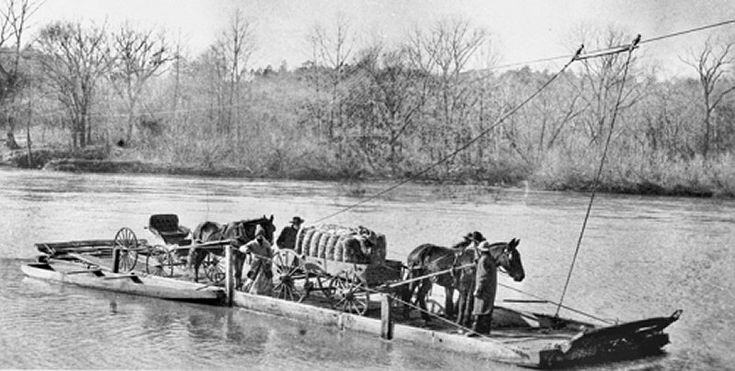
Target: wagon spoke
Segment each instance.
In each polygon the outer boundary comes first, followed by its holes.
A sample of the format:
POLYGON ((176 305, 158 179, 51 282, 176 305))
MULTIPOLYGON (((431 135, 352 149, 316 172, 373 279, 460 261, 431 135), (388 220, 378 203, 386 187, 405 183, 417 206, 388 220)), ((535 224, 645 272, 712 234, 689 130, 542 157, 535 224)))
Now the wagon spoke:
POLYGON ((123 226, 116 234, 114 240, 115 249, 116 247, 119 252, 118 270, 122 272, 128 272, 134 269, 138 255, 137 251, 138 245, 138 241, 133 231, 129 228, 123 226))
POLYGON ((301 300, 303 295, 295 285, 295 280, 299 273, 303 272, 303 264, 298 256, 292 250, 278 250, 274 255, 272 259, 272 263, 273 278, 276 289, 276 296, 281 299, 294 301, 301 300))

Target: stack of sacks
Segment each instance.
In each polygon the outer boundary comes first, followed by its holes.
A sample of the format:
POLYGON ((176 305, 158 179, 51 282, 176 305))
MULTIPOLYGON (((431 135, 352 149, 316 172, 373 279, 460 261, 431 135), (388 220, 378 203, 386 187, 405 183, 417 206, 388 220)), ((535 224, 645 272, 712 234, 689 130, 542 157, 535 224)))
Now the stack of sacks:
POLYGON ((385 236, 363 227, 351 228, 334 225, 321 225, 304 227, 300 229, 296 239, 295 252, 300 255, 342 262, 375 265, 382 264, 386 256, 386 241, 385 236))

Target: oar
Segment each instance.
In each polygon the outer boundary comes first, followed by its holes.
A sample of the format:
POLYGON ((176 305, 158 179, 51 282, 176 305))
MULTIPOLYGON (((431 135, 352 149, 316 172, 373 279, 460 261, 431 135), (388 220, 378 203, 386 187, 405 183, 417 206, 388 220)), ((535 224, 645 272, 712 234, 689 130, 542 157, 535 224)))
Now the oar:
MULTIPOLYGON (((516 301, 520 303, 526 302, 531 303, 546 303, 560 306, 560 307, 576 313, 599 321, 608 324, 613 324, 614 322, 584 312, 553 301, 544 299, 539 297, 537 301, 523 301, 523 298, 516 301)), ((504 284, 499 282, 498 285, 503 287, 532 297, 536 297, 535 295, 525 292, 510 286, 504 284)), ((506 299, 505 301, 512 303, 515 299, 506 299)))
POLYGON ((516 299, 505 299, 502 301, 510 303, 551 303, 547 300, 536 300, 516 299))

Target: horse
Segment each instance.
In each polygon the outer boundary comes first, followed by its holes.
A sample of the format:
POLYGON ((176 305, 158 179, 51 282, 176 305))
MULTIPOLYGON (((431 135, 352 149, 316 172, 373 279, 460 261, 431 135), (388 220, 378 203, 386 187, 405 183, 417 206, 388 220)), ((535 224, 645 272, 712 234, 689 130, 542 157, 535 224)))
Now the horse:
MULTIPOLYGON (((517 249, 521 239, 514 239, 508 242, 496 242, 488 246, 490 256, 497 266, 508 274, 517 282, 522 281, 525 277, 525 273, 520 254, 517 249)), ((474 302, 475 280, 476 269, 474 267, 463 269, 458 273, 456 281, 459 294, 457 323, 466 326, 470 326, 474 302)), ((465 249, 465 254, 470 254, 475 262, 479 257, 479 251, 475 248, 465 249)))
MULTIPOLYGON (((467 255, 460 254, 473 242, 470 238, 465 239, 449 248, 432 244, 422 244, 409 253, 407 257, 407 275, 405 279, 408 280, 441 271, 450 269, 454 267, 474 262, 474 260, 467 261, 467 255)), ((420 308, 426 311, 426 298, 432 286, 432 281, 445 288, 445 315, 451 319, 454 315, 453 297, 455 284, 454 275, 449 273, 443 274, 410 283, 407 290, 403 290, 403 300, 408 303, 416 291, 416 301, 420 308)), ((429 315, 422 311, 422 318, 429 320, 429 315)))
MULTIPOLYGON (((235 221, 222 225, 216 222, 206 221, 198 225, 193 232, 193 238, 198 243, 230 239, 233 246, 239 247, 255 238, 255 231, 257 224, 264 228, 266 238, 272 245, 273 239, 273 235, 276 229, 274 223, 272 214, 269 218, 265 216, 255 219, 235 221)), ((189 268, 194 270, 194 281, 198 283, 198 270, 208 253, 215 251, 202 249, 193 248, 189 250, 189 268)), ((235 287, 241 287, 242 270, 246 255, 242 253, 237 249, 233 249, 233 263, 235 267, 235 287)), ((218 255, 223 253, 218 251, 218 255)))
MULTIPOLYGON (((474 247, 467 248, 473 242, 467 238, 450 248, 429 244, 424 244, 419 246, 411 252, 407 258, 408 274, 407 279, 418 277, 458 267, 463 268, 433 277, 434 282, 429 278, 421 280, 416 284, 412 283, 404 293, 404 301, 409 301, 417 287, 416 301, 420 308, 424 310, 421 314, 424 320, 429 321, 430 317, 426 312, 426 298, 433 283, 445 287, 445 315, 449 318, 455 318, 453 297, 455 288, 460 292, 458 306, 458 321, 466 323, 471 315, 472 301, 472 293, 474 289, 474 267, 463 267, 475 263, 479 254, 474 247)), ((523 280, 525 276, 520 254, 516 248, 520 240, 514 239, 509 242, 498 242, 490 245, 490 254, 501 269, 506 271, 514 280, 519 281, 523 280)))

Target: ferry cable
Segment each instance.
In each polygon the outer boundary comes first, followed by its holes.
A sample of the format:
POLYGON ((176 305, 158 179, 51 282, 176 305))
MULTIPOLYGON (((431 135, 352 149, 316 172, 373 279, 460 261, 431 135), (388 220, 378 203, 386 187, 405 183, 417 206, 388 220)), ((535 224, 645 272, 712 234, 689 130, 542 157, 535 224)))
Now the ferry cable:
MULTIPOLYGON (((728 20, 675 32, 654 37, 642 40, 638 43, 639 45, 658 41, 691 33, 702 31, 735 23, 735 19, 728 20)), ((571 55, 559 55, 557 56, 542 58, 520 62, 516 62, 489 67, 482 70, 493 70, 514 67, 527 65, 553 61, 567 58, 571 55)), ((620 45, 607 48, 599 49, 590 51, 589 54, 603 53, 619 49, 626 45, 620 45)))
POLYGON ((320 222, 345 212, 375 199, 416 179, 456 156, 458 154, 466 149, 497 127, 504 123, 505 120, 514 114, 537 96, 544 90, 576 60, 583 50, 583 46, 581 46, 573 57, 556 73, 550 78, 540 87, 519 104, 514 107, 505 113, 499 118, 488 128, 479 133, 479 134, 450 153, 412 176, 365 199, 348 206, 340 210, 318 219, 315 223, 320 222))
MULTIPOLYGON (((641 44, 653 42, 686 34, 691 33, 735 23, 735 19, 729 20, 659 36, 650 39, 642 40, 639 34, 632 43, 601 49, 591 51, 583 55, 581 54, 583 47, 580 47, 567 63, 540 88, 521 103, 506 113, 487 129, 448 155, 409 178, 354 204, 350 205, 343 209, 316 220, 316 222, 320 222, 340 214, 351 209, 368 202, 406 184, 452 158, 491 131, 502 124, 507 118, 516 112, 536 96, 569 67, 571 63, 577 60, 589 59, 611 54, 619 53, 627 51, 631 52, 641 44)), ((558 56, 532 61, 527 63, 553 60, 568 57, 570 56, 558 56)), ((629 59, 626 63, 626 75, 630 61, 629 59)), ((489 69, 499 68, 504 66, 497 66, 489 69)))
POLYGON ((407 306, 417 310, 431 317, 439 320, 451 326, 461 330, 468 334, 473 334, 483 338, 490 339, 496 341, 496 339, 492 338, 488 335, 479 333, 467 327, 443 317, 426 309, 424 309, 417 305, 406 301, 400 298, 393 294, 381 291, 367 287, 364 288, 364 289, 375 294, 387 295, 393 300, 399 303, 407 306))
MULTIPOLYGON (((639 44, 654 42, 674 37, 718 27, 735 23, 735 19, 731 19, 725 21, 698 27, 688 29, 647 39, 641 40, 639 44)), ((485 71, 535 64, 570 58, 572 55, 559 55, 519 62, 514 62, 490 67, 480 70, 485 71)), ((171 114, 191 112, 202 112, 212 109, 207 107, 198 108, 152 111, 148 111, 152 114, 171 114)), ((107 118, 125 118, 129 116, 128 114, 112 114, 90 113, 88 117, 107 118)), ((37 113, 36 117, 49 117, 64 114, 67 109, 60 109, 37 113)), ((626 45, 621 45, 608 48, 594 50, 589 52, 589 54, 606 52, 619 49, 626 45)), ((234 104, 230 105, 224 105, 219 108, 233 108, 244 107, 244 104, 234 104)))
MULTIPOLYGON (((471 263, 416 277, 410 279, 379 286, 375 289, 365 286, 364 289, 375 293, 390 295, 392 299, 426 314, 437 317, 443 321, 466 331, 472 332, 471 330, 446 319, 406 301, 391 294, 381 291, 381 289, 392 289, 409 284, 414 282, 449 273, 453 271, 474 268, 475 264, 471 263)), ((559 305, 559 303, 499 282, 497 285, 538 300, 542 303, 546 304, 559 305)), ((614 321, 604 319, 575 308, 562 304, 562 308, 581 315, 601 322, 607 324, 614 324, 614 321)), ((274 258, 264 255, 252 253, 247 254, 275 264, 274 258)), ((293 260, 288 267, 288 273, 292 274, 298 271, 298 265, 293 265, 293 260)))
POLYGON ((622 99, 622 95, 625 85, 633 52, 639 44, 641 38, 639 34, 629 46, 627 50, 627 56, 620 86, 610 122, 608 135, 605 144, 596 176, 594 181, 590 199, 572 260, 567 276, 566 281, 554 316, 558 317, 571 277, 580 248, 581 244, 588 221, 599 184, 603 168, 605 163, 617 116, 622 99))

